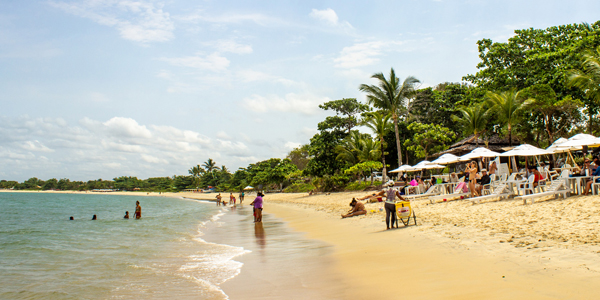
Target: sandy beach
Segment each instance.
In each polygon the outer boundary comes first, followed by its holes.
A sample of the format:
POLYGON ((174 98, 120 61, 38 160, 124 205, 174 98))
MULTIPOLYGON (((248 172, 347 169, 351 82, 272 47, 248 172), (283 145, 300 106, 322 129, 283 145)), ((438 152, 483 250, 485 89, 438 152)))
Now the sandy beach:
MULTIPOLYGON (((407 297, 419 299, 594 299, 600 292, 600 240, 597 233, 600 220, 600 197, 592 196, 542 201, 526 205, 521 201, 510 200, 472 205, 470 201, 456 201, 433 204, 422 200, 412 201, 420 224, 385 231, 384 213, 379 211, 381 203, 366 204, 368 215, 341 220, 340 214, 347 211, 351 197, 367 195, 367 192, 346 192, 308 196, 304 194, 266 194, 264 211, 284 220, 295 230, 306 233, 308 237, 333 245, 334 263, 345 291, 342 299, 395 299, 407 297)), ((167 193, 159 195, 166 197, 181 197, 212 200, 216 194, 181 193, 167 193)), ((232 284, 248 285, 251 276, 231 279, 232 284)), ((247 196, 243 204, 249 204, 254 196, 247 196)), ((141 195, 147 193, 123 193, 141 195)), ((148 196, 159 196, 151 192, 148 196)), ((227 292, 227 283, 223 286, 227 292)))

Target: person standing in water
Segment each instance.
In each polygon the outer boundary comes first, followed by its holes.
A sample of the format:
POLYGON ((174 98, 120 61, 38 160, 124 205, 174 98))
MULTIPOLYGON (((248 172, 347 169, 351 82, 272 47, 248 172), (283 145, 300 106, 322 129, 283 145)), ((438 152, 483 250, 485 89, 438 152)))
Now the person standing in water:
POLYGON ((239 195, 240 203, 241 205, 244 199, 245 194, 243 190, 239 195))
POLYGON ((129 219, 129 213, 127 210, 124 217, 124 219, 129 219))
POLYGON ((92 220, 97 220, 97 216, 94 214, 92 218, 92 220))
POLYGON ((233 205, 235 205, 235 198, 231 192, 230 195, 230 201, 229 203, 233 205))
POLYGON ((134 217, 135 215, 135 219, 140 219, 141 217, 141 207, 139 201, 136 201, 136 205, 135 212, 134 217))
POLYGON ((221 201, 222 197, 220 193, 216 196, 217 202, 217 206, 220 206, 221 205, 221 201))
POLYGON ((261 193, 260 191, 254 201, 249 204, 254 206, 254 222, 262 222, 263 197, 265 195, 261 193))

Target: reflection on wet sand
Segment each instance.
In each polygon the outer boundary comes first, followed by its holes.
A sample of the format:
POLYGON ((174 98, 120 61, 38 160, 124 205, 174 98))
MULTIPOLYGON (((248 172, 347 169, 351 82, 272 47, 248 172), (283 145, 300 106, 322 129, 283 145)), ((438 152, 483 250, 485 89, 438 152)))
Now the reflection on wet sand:
POLYGON ((256 222, 258 223, 254 223, 254 228, 255 232, 256 242, 261 248, 262 249, 264 249, 266 245, 266 240, 264 228, 262 222, 256 222))

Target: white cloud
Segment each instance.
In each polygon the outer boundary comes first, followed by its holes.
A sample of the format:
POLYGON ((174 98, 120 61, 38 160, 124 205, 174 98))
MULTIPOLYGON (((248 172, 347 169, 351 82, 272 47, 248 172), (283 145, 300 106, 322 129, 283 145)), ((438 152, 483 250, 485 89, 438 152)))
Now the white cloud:
POLYGON ((147 126, 140 125, 134 120, 130 118, 117 117, 113 117, 113 118, 103 123, 110 132, 118 136, 131 137, 149 138, 153 136, 150 131, 145 127, 147 126))
POLYGON ((301 95, 293 93, 288 93, 283 98, 276 95, 271 95, 266 97, 255 94, 247 98, 244 98, 242 104, 248 109, 255 112, 262 113, 270 111, 287 112, 301 113, 307 115, 313 115, 320 112, 318 105, 331 100, 327 97, 322 97, 309 94, 303 94, 301 95))
POLYGON ((217 41, 206 43, 206 45, 210 45, 216 48, 218 51, 223 52, 228 52, 238 54, 248 54, 253 52, 252 46, 240 44, 233 40, 217 40, 217 41))
POLYGON ((168 162, 167 160, 158 158, 150 155, 144 154, 142 154, 141 157, 144 161, 151 163, 160 164, 168 164, 168 162))
POLYGON ((27 141, 22 145, 23 149, 31 151, 42 152, 54 152, 54 150, 47 147, 41 143, 37 140, 33 141, 27 141))
POLYGON ((223 131, 219 131, 218 133, 217 131, 216 137, 223 140, 230 140, 232 139, 228 134, 223 131))
POLYGON ((237 77, 244 82, 257 82, 264 81, 281 84, 285 86, 305 86, 305 84, 281 77, 272 75, 258 71, 251 70, 247 69, 248 70, 242 70, 236 72, 237 77))
POLYGON ((339 57, 334 59, 335 66, 341 68, 356 68, 374 64, 379 61, 378 56, 381 56, 384 52, 391 51, 399 51, 395 48, 403 44, 403 42, 397 41, 368 41, 370 42, 357 43, 351 46, 343 48, 339 57))
POLYGON ((206 56, 199 53, 194 56, 190 56, 174 58, 161 58, 160 60, 165 61, 174 66, 186 67, 200 69, 208 70, 217 72, 226 70, 230 63, 228 59, 215 52, 206 56))
POLYGON ((207 14, 201 11, 183 16, 177 16, 176 19, 180 21, 193 23, 204 22, 223 24, 227 24, 231 23, 235 24, 247 22, 251 22, 260 25, 265 26, 271 24, 285 23, 284 22, 276 18, 256 13, 247 14, 231 13, 227 13, 219 15, 211 14, 207 14))
POLYGON ((285 143, 284 147, 289 149, 292 150, 301 146, 301 144, 299 143, 292 142, 288 142, 286 143, 285 143))
POLYGON ((162 7, 153 3, 145 1, 138 1, 122 0, 120 1, 98 0, 77 3, 55 2, 53 1, 49 2, 52 6, 56 7, 66 12, 80 17, 89 19, 99 24, 117 28, 122 38, 142 43, 155 42, 163 42, 171 40, 174 37, 173 32, 175 27, 170 18, 170 14, 163 11, 162 7))
POLYGON ((333 26, 343 27, 351 29, 353 28, 350 23, 346 22, 347 21, 340 22, 336 12, 332 9, 328 8, 323 10, 313 9, 309 15, 311 17, 326 23, 327 24, 333 26))

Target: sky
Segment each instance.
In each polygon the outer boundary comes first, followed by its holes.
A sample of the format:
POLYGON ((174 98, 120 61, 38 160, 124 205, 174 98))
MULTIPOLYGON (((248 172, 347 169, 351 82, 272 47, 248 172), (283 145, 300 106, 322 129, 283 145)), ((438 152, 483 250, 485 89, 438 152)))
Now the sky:
POLYGON ((460 82, 464 75, 475 73, 479 61, 476 42, 484 37, 503 43, 518 29, 598 21, 600 1, 481 1, 477 0, 315 1, 223 1, 143 0, 36 1, 2 0, 0 6, 0 179, 23 181, 31 177, 79 180, 110 179, 120 176, 157 177, 188 174, 190 168, 211 158, 231 171, 268 158, 284 158, 293 148, 307 143, 316 132, 317 124, 330 114, 317 107, 323 102, 345 98, 366 99, 357 87, 362 83, 375 84, 370 75, 394 68, 399 78, 414 76, 422 82, 421 87, 434 86, 443 82, 460 82))

